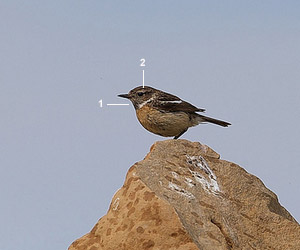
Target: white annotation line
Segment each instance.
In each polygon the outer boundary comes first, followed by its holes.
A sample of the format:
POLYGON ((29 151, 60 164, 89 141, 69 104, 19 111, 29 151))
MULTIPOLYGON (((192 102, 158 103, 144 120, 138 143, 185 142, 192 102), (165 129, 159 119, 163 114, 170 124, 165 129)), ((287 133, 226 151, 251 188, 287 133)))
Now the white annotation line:
POLYGON ((126 106, 130 104, 128 104, 105 104, 108 106, 126 106))
POLYGON ((143 79, 142 77, 143 83, 143 89, 144 87, 144 78, 145 80, 144 69, 143 72, 143 79))

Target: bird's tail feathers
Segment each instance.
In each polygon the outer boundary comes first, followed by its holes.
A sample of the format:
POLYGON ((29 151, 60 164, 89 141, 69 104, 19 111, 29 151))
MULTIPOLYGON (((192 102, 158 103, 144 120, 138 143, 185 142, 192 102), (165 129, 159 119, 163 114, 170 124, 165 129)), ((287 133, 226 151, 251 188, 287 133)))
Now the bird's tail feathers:
POLYGON ((209 117, 197 114, 197 118, 195 119, 198 121, 198 125, 200 123, 204 123, 206 122, 211 123, 225 127, 227 127, 232 124, 225 121, 223 121, 209 117))

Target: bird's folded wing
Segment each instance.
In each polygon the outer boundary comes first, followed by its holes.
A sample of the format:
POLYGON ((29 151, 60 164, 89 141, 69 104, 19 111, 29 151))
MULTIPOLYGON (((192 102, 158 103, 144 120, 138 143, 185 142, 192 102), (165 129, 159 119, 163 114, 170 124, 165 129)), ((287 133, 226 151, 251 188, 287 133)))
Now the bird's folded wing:
POLYGON ((189 103, 182 100, 176 96, 170 94, 164 93, 165 94, 161 94, 159 97, 153 104, 154 107, 160 110, 168 112, 203 112, 206 110, 204 109, 200 109, 196 107, 189 103))

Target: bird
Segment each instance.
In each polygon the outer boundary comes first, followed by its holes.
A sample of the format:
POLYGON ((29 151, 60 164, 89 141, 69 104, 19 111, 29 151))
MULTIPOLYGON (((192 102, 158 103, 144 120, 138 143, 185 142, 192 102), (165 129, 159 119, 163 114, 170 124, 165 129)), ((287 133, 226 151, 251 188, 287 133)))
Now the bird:
POLYGON ((223 121, 199 114, 196 112, 205 112, 206 109, 198 108, 174 95, 162 91, 149 86, 139 86, 131 90, 130 90, 128 94, 119 94, 118 97, 129 99, 132 103, 136 111, 136 115, 141 125, 147 130, 155 134, 165 137, 175 137, 172 139, 177 139, 185 133, 188 129, 201 123, 212 123, 224 127, 231 125, 229 122, 223 121))

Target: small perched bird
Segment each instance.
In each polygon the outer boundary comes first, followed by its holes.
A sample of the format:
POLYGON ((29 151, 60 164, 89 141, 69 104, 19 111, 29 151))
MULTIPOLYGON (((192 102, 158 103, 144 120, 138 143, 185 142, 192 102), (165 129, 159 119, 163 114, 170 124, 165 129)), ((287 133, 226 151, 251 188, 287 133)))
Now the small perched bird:
POLYGON ((212 118, 196 113, 197 112, 204 112, 206 109, 200 109, 174 95, 164 92, 148 86, 140 86, 133 89, 127 94, 120 94, 119 97, 127 98, 132 102, 135 109, 137 117, 142 126, 149 131, 155 134, 166 137, 173 137, 177 139, 187 131, 189 127, 195 126, 201 123, 205 123, 206 122, 216 124, 225 127, 231 125, 230 123, 212 118))

